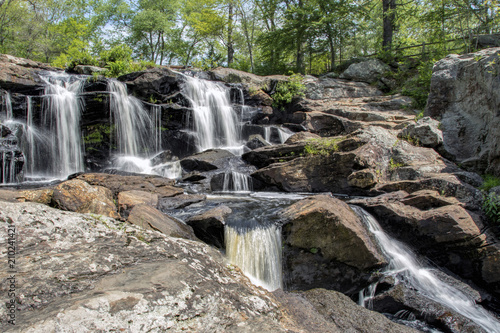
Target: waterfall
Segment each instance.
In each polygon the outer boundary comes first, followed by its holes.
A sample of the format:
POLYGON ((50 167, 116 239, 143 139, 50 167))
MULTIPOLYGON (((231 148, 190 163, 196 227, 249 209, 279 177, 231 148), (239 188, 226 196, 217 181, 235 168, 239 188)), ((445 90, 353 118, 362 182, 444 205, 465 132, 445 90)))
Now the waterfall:
POLYGON ((50 142, 49 150, 39 157, 41 160, 37 162, 44 166, 44 171, 51 175, 61 177, 84 170, 80 128, 80 120, 82 108, 82 102, 79 96, 83 86, 84 79, 74 76, 51 73, 47 76, 42 77, 46 84, 45 91, 43 98, 42 117, 42 124, 46 132, 50 142), (46 165, 52 163, 50 170, 47 170, 46 165))
POLYGON ((162 131, 162 110, 161 106, 155 105, 152 107, 154 130, 155 128, 154 143, 155 153, 161 152, 162 148, 162 137, 161 139, 162 131))
POLYGON ((188 77, 186 79, 183 90, 192 107, 193 129, 196 142, 197 150, 202 151, 213 148, 223 148, 234 151, 237 150, 242 152, 240 137, 240 126, 237 115, 234 111, 230 101, 229 90, 224 86, 209 81, 188 77))
POLYGON ((0 159, 1 163, 0 163, 2 167, 0 171, 0 179, 2 184, 15 183, 19 180, 17 178, 16 167, 16 163, 18 158, 15 153, 16 152, 10 151, 2 151, 0 154, 0 159))
POLYGON ((293 136, 293 132, 288 129, 284 128, 280 126, 268 126, 264 127, 264 136, 263 136, 266 141, 270 143, 274 143, 283 144, 292 134, 293 136))
POLYGON ((147 113, 139 99, 128 95, 126 85, 116 80, 108 80, 108 90, 110 94, 110 107, 111 123, 116 127, 116 144, 119 155, 136 156, 151 154, 155 148, 154 137, 151 132, 154 128, 154 123, 147 113))
POLYGON ((11 97, 10 93, 7 91, 3 91, 2 96, 3 94, 3 105, 5 112, 5 119, 6 121, 14 119, 13 118, 13 114, 11 97))
MULTIPOLYGON (((396 279, 397 283, 405 283, 426 297, 445 306, 470 319, 482 327, 489 332, 500 332, 500 323, 496 318, 481 307, 476 305, 474 301, 470 299, 462 292, 450 285, 440 280, 433 274, 432 269, 426 268, 419 264, 414 255, 404 245, 388 236, 381 228, 376 219, 360 207, 351 206, 354 211, 360 216, 378 242, 389 262, 389 266, 383 274, 387 276, 392 276, 396 279)), ((374 290, 370 291, 373 295, 374 290)))
POLYGON ((281 243, 281 232, 280 228, 274 225, 253 227, 236 227, 225 225, 225 232, 226 254, 231 263, 239 267, 251 281, 254 284, 265 288, 270 291, 282 288, 281 243))
POLYGON ((251 179, 248 175, 237 172, 232 171, 224 173, 223 191, 226 192, 230 191, 241 192, 249 192, 252 188, 251 179))

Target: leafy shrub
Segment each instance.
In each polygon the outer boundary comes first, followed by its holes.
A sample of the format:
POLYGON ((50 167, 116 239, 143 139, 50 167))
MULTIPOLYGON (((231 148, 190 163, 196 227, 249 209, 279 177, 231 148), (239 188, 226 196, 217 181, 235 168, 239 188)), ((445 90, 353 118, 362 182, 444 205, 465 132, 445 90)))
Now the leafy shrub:
POLYGON ((491 192, 492 193, 487 194, 483 191, 483 210, 488 218, 495 224, 500 224, 500 196, 495 193, 491 192))
POLYGON ((415 102, 414 107, 418 109, 423 109, 425 108, 430 90, 430 86, 432 74, 432 68, 435 61, 433 60, 420 63, 417 68, 418 74, 406 81, 403 86, 402 90, 402 94, 413 98, 415 102))
POLYGON ((276 91, 272 96, 273 100, 273 106, 277 108, 284 109, 285 105, 291 103, 294 97, 304 97, 305 86, 303 83, 303 76, 300 74, 292 74, 288 81, 281 81, 277 84, 276 91))
POLYGON ((483 178, 483 183, 480 188, 482 190, 486 192, 489 192, 489 190, 495 187, 500 186, 500 178, 497 177, 492 175, 484 175, 483 178))

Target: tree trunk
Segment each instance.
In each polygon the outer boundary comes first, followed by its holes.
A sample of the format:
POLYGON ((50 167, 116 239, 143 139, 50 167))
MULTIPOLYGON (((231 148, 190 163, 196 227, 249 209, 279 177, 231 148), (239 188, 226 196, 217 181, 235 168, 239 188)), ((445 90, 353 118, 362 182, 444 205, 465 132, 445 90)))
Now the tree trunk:
POLYGON ((393 35, 395 27, 396 2, 397 0, 383 0, 383 39, 382 46, 384 51, 389 51, 392 49, 393 35))
POLYGON ((232 37, 233 31, 233 5, 232 1, 229 2, 228 17, 228 32, 227 53, 228 51, 227 58, 227 62, 229 68, 232 63, 233 63, 234 59, 233 36, 232 37))

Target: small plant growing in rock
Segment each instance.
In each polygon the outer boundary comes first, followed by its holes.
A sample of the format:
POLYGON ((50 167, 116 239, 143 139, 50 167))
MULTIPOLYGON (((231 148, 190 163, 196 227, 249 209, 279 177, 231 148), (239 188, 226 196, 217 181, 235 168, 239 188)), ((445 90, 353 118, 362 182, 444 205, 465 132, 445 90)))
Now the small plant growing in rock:
POLYGON ((483 183, 480 187, 480 189, 486 192, 489 192, 489 190, 495 187, 500 186, 500 178, 497 177, 492 175, 487 174, 483 176, 483 183))
POLYGON ((399 163, 395 162, 393 158, 391 158, 389 164, 389 166, 390 170, 394 170, 398 168, 399 168, 406 166, 402 163, 399 163))
POLYGON ((487 192, 483 192, 483 202, 482 206, 483 210, 488 218, 495 224, 500 224, 500 196, 495 193, 492 192, 488 194, 485 193, 487 192))
POLYGON ((318 139, 308 139, 305 148, 304 146, 304 151, 306 155, 319 155, 328 156, 332 153, 338 151, 338 144, 343 138, 320 138, 318 139))
POLYGON ((292 102, 293 98, 298 97, 304 97, 305 86, 303 83, 303 78, 301 74, 292 74, 288 81, 282 81, 277 84, 276 88, 276 92, 272 95, 273 99, 273 106, 277 108, 283 109, 288 104, 292 102))

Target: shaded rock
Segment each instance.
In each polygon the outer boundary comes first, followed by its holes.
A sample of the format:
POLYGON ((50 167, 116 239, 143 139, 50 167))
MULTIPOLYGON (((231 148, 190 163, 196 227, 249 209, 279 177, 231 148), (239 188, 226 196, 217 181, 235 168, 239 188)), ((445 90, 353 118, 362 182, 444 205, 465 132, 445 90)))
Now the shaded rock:
POLYGON ((22 195, 23 200, 27 201, 40 203, 48 205, 52 202, 52 198, 54 190, 52 189, 35 189, 33 190, 25 190, 20 192, 21 197, 22 195))
POLYGON ((380 313, 369 310, 356 304, 348 297, 338 292, 324 289, 313 289, 301 293, 327 321, 333 322, 338 329, 342 332, 363 332, 367 333, 376 332, 418 332, 417 330, 393 322, 380 313))
POLYGON ((443 135, 443 147, 449 156, 467 168, 480 173, 488 173, 500 175, 500 147, 496 144, 500 139, 500 135, 498 129, 500 125, 500 117, 497 112, 500 101, 500 82, 497 78, 496 64, 500 62, 499 56, 500 48, 492 48, 470 54, 458 55, 450 55, 436 63, 433 68, 430 92, 425 114, 440 121, 443 135))
POLYGON ((348 182, 349 186, 360 188, 369 188, 373 186, 377 183, 377 179, 378 177, 376 173, 376 171, 369 169, 365 169, 363 170, 357 171, 350 174, 348 178, 348 182))
POLYGON ((242 155, 243 160, 259 168, 265 167, 277 162, 283 162, 287 160, 291 160, 296 158, 304 153, 305 142, 300 142, 296 144, 284 145, 277 145, 261 147, 246 153, 242 155))
POLYGON ((224 233, 225 217, 233 212, 229 207, 222 205, 209 210, 201 214, 191 217, 186 220, 187 224, 192 227, 196 236, 207 244, 213 245, 219 248, 224 248, 224 233))
POLYGON ((196 171, 193 171, 183 176, 182 181, 187 182, 195 182, 200 181, 206 179, 206 176, 203 175, 196 171))
POLYGON ((312 139, 317 139, 322 138, 318 135, 310 132, 298 132, 289 137, 285 142, 285 144, 292 144, 305 141, 312 139))
POLYGON ((191 227, 178 220, 163 213, 150 205, 138 204, 130 212, 127 221, 148 230, 158 231, 168 236, 188 239, 197 240, 191 227))
POLYGON ((182 159, 180 162, 183 169, 188 172, 193 171, 208 171, 217 169, 218 167, 230 158, 234 156, 233 154, 225 150, 221 149, 212 149, 196 154, 189 157, 182 159))
POLYGON ((81 213, 90 213, 108 216, 115 218, 119 218, 116 207, 113 201, 113 196, 111 191, 107 188, 100 186, 92 186, 84 181, 77 179, 73 179, 62 183, 54 188, 52 199, 53 205, 61 209, 81 213))
POLYGON ((207 72, 212 80, 221 81, 228 83, 242 83, 253 89, 262 90, 265 92, 269 92, 274 88, 278 81, 283 81, 287 80, 287 76, 259 76, 254 74, 248 73, 234 69, 220 67, 207 72))
POLYGON ((151 160, 151 164, 154 166, 155 166, 169 162, 171 162, 177 160, 176 156, 174 156, 172 152, 168 150, 164 151, 162 151, 162 152, 154 156, 151 160))
POLYGON ((391 71, 391 69, 388 65, 377 59, 371 59, 369 60, 352 64, 339 76, 339 78, 370 83, 376 82, 385 74, 391 71))
POLYGON ((169 198, 163 198, 159 200, 158 207, 161 211, 165 211, 184 208, 190 205, 205 201, 206 197, 205 195, 195 194, 182 194, 177 196, 169 198))
POLYGON ((326 288, 332 288, 344 292, 355 292, 356 288, 361 289, 360 285, 366 282, 369 276, 368 272, 381 267, 387 263, 372 240, 359 217, 343 201, 324 195, 318 195, 300 201, 294 204, 280 212, 283 223, 282 227, 284 247, 285 282, 290 288, 309 289, 323 285, 326 288))
POLYGON ((411 124, 404 128, 398 135, 399 138, 411 138, 417 141, 419 145, 422 145, 426 147, 435 148, 443 143, 443 135, 439 127, 439 122, 429 117, 425 117, 418 120, 418 122, 414 124, 411 124))
POLYGON ((245 145, 252 150, 270 145, 262 136, 257 134, 258 135, 251 135, 248 141, 245 145))

